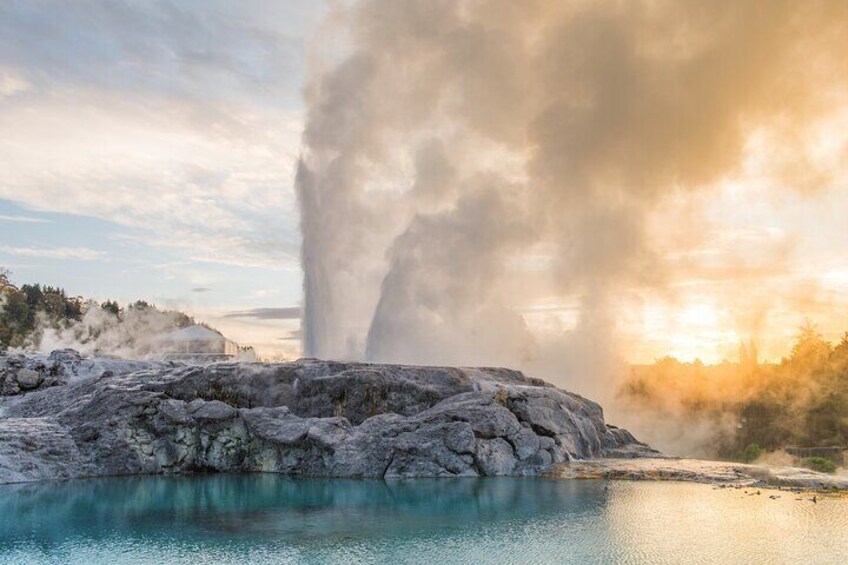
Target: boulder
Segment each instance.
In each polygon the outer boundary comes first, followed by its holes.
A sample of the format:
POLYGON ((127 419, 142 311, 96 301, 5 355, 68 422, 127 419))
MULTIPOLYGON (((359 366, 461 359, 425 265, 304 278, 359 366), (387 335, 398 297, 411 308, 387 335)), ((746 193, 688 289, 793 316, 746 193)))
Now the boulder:
POLYGON ((37 388, 43 379, 42 373, 33 369, 21 368, 16 373, 16 380, 21 390, 31 390, 37 388))
POLYGON ((48 357, 49 360, 63 363, 74 362, 78 362, 82 361, 82 357, 80 353, 73 349, 67 348, 65 349, 55 350, 50 353, 48 357))

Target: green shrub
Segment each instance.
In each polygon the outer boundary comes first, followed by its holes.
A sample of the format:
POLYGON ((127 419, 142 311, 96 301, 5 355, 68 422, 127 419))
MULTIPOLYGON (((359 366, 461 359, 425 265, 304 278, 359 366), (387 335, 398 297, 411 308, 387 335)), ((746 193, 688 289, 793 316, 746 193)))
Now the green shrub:
POLYGON ((750 463, 756 460, 762 455, 763 451, 759 445, 755 443, 752 443, 747 445, 747 446, 736 458, 741 462, 746 463, 750 463))
POLYGON ((803 460, 801 464, 804 467, 822 473, 835 473, 837 468, 836 464, 831 460, 821 457, 810 457, 803 460))

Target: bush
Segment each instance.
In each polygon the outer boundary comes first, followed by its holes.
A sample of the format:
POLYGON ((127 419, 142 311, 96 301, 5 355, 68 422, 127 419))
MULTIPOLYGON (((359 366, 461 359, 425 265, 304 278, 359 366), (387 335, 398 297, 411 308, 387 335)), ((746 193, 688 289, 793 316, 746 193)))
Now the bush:
POLYGON ((747 445, 747 446, 736 458, 741 462, 746 463, 750 463, 756 460, 762 455, 763 451, 759 445, 755 443, 752 443, 747 445))
POLYGON ((831 474, 836 472, 837 468, 836 464, 831 460, 821 457, 810 457, 803 460, 801 464, 804 467, 818 472, 831 474))

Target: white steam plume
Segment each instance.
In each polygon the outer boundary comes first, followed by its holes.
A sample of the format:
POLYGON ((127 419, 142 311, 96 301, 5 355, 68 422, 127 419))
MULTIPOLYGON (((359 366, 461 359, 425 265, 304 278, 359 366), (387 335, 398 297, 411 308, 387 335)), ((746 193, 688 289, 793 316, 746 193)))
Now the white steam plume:
POLYGON ((78 351, 85 356, 100 355, 108 355, 128 359, 158 359, 162 356, 161 345, 157 341, 161 336, 184 325, 186 318, 184 314, 172 311, 163 311, 153 307, 127 307, 121 313, 120 317, 102 308, 96 302, 92 301, 86 304, 82 319, 57 326, 42 315, 39 320, 39 326, 34 334, 38 337, 38 344, 29 348, 46 354, 57 349, 71 348, 78 351))
POLYGON ((662 283, 663 263, 646 238, 647 215, 669 193, 695 190, 734 172, 739 166, 749 131, 775 122, 800 123, 822 112, 829 93, 848 84, 848 73, 840 53, 847 52, 848 9, 843 1, 710 2, 674 1, 553 3, 541 0, 361 0, 341 17, 350 35, 349 56, 315 78, 307 92, 309 111, 297 181, 302 217, 305 282, 304 346, 306 355, 424 363, 496 363, 525 368, 583 392, 601 394, 603 373, 615 370, 615 327, 611 299, 621 288, 662 283), (575 328, 552 337, 535 335, 523 321, 521 310, 551 297, 575 297, 580 306, 575 328))

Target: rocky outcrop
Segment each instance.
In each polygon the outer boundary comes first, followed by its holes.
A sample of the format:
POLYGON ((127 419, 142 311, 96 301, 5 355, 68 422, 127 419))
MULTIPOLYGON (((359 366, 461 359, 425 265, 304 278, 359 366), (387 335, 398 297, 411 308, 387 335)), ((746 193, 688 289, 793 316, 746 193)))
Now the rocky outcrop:
POLYGON ((48 358, 28 357, 21 354, 5 355, 0 355, 0 396, 10 396, 37 389, 66 384, 69 380, 65 369, 82 360, 77 352, 70 350, 62 350, 52 353, 48 358))
MULTIPOLYGON (((122 374, 107 373, 28 393, 6 402, 0 418, 0 482, 35 480, 46 478, 207 471, 261 471, 307 476, 382 478, 512 475, 536 475, 558 462, 611 455, 658 455, 623 430, 605 425, 600 405, 514 371, 500 369, 396 366, 302 360, 283 364, 218 364, 205 367, 157 366, 122 374)), ((65 374, 75 373, 74 364, 85 360, 68 359, 60 363, 65 374)))
POLYGON ((8 354, 0 353, 0 397, 19 395, 26 392, 64 385, 77 380, 106 375, 121 374, 145 369, 174 367, 179 364, 145 361, 130 360, 107 357, 84 358, 76 351, 72 349, 54 350, 50 355, 26 355, 18 353, 8 354))

